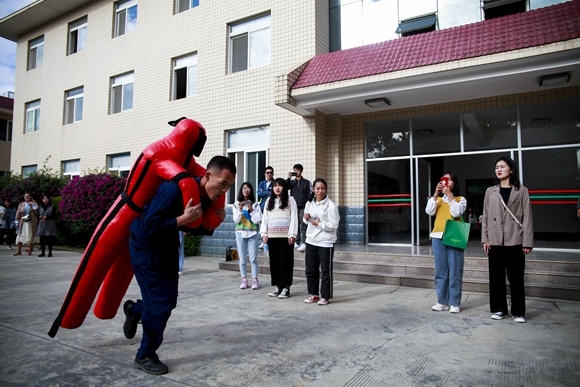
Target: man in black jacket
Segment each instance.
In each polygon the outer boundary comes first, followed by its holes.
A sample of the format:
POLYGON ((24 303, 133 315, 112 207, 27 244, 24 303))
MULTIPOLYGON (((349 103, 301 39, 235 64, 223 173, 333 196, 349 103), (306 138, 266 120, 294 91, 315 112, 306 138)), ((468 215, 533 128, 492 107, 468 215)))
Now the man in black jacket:
POLYGON ((304 251, 306 247, 305 243, 306 237, 306 231, 307 225, 302 220, 304 216, 305 203, 309 200, 312 190, 312 183, 307 179, 303 178, 302 174, 303 170, 303 166, 300 164, 295 164, 293 167, 293 172, 290 172, 287 180, 290 191, 290 194, 296 202, 298 210, 298 219, 299 223, 298 234, 296 241, 295 248, 299 251, 304 251))

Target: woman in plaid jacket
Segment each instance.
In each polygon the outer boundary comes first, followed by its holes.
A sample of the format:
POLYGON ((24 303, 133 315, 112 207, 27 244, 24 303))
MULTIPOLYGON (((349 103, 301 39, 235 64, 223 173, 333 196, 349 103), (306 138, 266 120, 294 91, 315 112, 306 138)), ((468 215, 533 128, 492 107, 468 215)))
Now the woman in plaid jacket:
POLYGON ((525 299, 524 286, 525 254, 531 253, 533 246, 533 220, 529 194, 527 188, 520 184, 517 174, 517 170, 514 160, 508 157, 501 157, 496 161, 495 171, 499 184, 487 189, 484 200, 484 209, 482 221, 482 240, 483 248, 488 256, 490 293, 490 311, 494 314, 490 317, 495 320, 500 320, 508 316, 505 278, 506 272, 510 284, 511 300, 511 312, 516 322, 525 323, 525 299))

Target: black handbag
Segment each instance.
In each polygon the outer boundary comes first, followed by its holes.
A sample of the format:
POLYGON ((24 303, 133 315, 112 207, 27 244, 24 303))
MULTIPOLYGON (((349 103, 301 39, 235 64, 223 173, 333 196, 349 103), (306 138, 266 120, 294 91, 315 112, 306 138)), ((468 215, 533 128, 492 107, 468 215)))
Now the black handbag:
POLYGON ((226 248, 226 261, 237 261, 238 259, 238 254, 237 250, 232 247, 234 246, 230 246, 226 248))

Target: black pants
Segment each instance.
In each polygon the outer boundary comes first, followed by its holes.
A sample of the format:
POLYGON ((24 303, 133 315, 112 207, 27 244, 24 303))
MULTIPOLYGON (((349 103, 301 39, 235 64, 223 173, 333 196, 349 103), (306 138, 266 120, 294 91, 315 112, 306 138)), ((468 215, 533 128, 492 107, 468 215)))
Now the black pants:
POLYGON ((15 229, 9 229, 1 228, 0 231, 0 244, 3 244, 4 240, 4 235, 6 235, 7 240, 6 242, 8 246, 9 246, 14 243, 15 239, 15 229))
POLYGON ((45 252, 45 247, 48 246, 48 250, 49 254, 52 254, 53 245, 54 245, 55 236, 40 236, 39 239, 40 239, 41 253, 44 254, 45 252))
POLYGON ((506 286, 505 279, 506 273, 510 285, 511 301, 511 312, 513 316, 520 316, 525 317, 526 308, 525 303, 524 278, 525 266, 525 256, 522 250, 522 244, 515 246, 491 246, 488 254, 489 272, 490 298, 490 310, 492 313, 501 312, 507 315, 508 311, 506 296, 506 286))
POLYGON ((332 278, 333 264, 333 259, 334 247, 320 247, 308 244, 306 244, 305 257, 305 272, 307 279, 307 289, 309 294, 315 295, 319 295, 319 284, 320 286, 320 296, 325 299, 333 299, 333 282, 332 278), (322 284, 319 283, 320 275, 320 270, 322 273, 322 284))
POLYGON ((294 246, 289 244, 288 243, 288 238, 268 238, 269 256, 271 279, 271 284, 281 289, 292 286, 294 265, 294 246))

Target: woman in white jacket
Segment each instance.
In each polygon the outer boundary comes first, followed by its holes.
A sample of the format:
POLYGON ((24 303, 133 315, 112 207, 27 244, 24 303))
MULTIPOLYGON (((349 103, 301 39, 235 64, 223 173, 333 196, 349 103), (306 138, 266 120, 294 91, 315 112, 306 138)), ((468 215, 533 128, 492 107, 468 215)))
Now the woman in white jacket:
POLYGON ((316 302, 320 305, 327 305, 333 297, 333 286, 332 275, 334 244, 337 238, 337 231, 340 219, 338 209, 334 202, 327 197, 327 184, 324 179, 318 178, 313 183, 314 198, 306 203, 302 221, 307 224, 306 239, 305 261, 308 293, 312 295, 303 302, 312 303, 316 302), (320 278, 319 269, 322 273, 322 283, 318 282, 320 278))
POLYGON ((259 290, 257 256, 259 241, 259 234, 258 236, 259 224, 262 219, 262 215, 259 203, 256 202, 254 191, 252 184, 248 182, 244 182, 240 187, 237 199, 233 206, 233 219, 236 224, 235 228, 236 242, 239 255, 239 263, 241 278, 241 282, 240 289, 247 289, 248 287, 246 264, 247 262, 247 255, 249 255, 253 280, 251 286, 252 290, 259 290))

